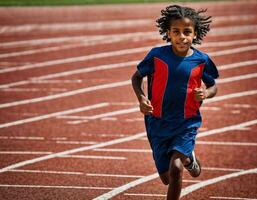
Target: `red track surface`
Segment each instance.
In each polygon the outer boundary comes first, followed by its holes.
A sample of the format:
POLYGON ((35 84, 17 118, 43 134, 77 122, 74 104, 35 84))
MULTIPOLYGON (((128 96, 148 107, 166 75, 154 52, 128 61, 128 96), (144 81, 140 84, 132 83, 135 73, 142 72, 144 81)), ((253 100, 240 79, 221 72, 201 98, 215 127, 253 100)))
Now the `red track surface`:
MULTIPOLYGON (((136 110, 137 104, 129 80, 135 69, 135 64, 120 64, 142 59, 146 53, 147 49, 132 53, 135 48, 153 46, 162 42, 158 34, 148 37, 147 32, 158 32, 154 26, 154 21, 166 4, 146 4, 142 5, 128 5, 125 10, 120 6, 105 6, 38 8, 0 8, 0 15, 0 91, 0 168, 0 200, 41 199, 65 199, 87 200, 96 198, 103 199, 165 199, 166 188, 157 177, 148 142, 144 133, 143 116, 136 110), (104 39, 93 40, 91 36, 106 36, 104 39), (97 69, 92 67, 108 65, 109 69, 97 69), (100 23, 99 27, 90 27, 90 22, 100 23), (124 37, 125 33, 130 37, 116 41, 112 40, 124 37), (35 44, 36 40, 55 38, 51 41, 42 40, 35 44), (68 27, 66 23, 78 24, 74 27, 68 27), (123 50, 128 50, 121 55, 115 55, 123 50), (49 74, 48 78, 38 78, 49 74), (131 35, 140 32, 141 36, 131 35), (66 39, 59 42, 57 40, 65 37, 66 39), (113 33, 121 36, 112 37, 113 33), (109 51, 108 55, 100 54, 109 51), (131 24, 125 26, 125 21, 131 24), (148 175, 154 175, 147 180, 148 175), (61 72, 70 73, 65 75, 61 72)), ((227 199, 257 199, 257 139, 256 135, 257 121, 257 83, 256 78, 257 28, 256 1, 236 1, 238 2, 186 4, 196 8, 208 8, 208 14, 213 16, 212 32, 208 35, 200 49, 209 53, 219 68, 221 77, 218 83, 219 91, 217 97, 203 105, 202 110, 204 122, 197 139, 196 152, 203 165, 202 175, 196 179, 192 179, 185 170, 184 177, 182 199, 188 200, 227 199)))

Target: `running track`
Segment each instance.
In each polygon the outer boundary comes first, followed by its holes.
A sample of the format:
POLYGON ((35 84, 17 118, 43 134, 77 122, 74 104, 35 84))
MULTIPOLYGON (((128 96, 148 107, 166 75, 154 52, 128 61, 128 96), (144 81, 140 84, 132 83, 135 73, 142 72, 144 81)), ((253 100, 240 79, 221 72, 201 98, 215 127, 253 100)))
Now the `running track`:
MULTIPOLYGON (((156 173, 149 145, 144 131, 143 116, 139 113, 136 99, 130 84, 130 78, 137 64, 152 46, 164 45, 153 22, 159 15, 159 11, 168 4, 146 4, 144 5, 127 5, 125 9, 119 5, 107 6, 36 8, 0 8, 0 135, 0 199, 7 200, 38 199, 84 200, 97 199, 131 199, 135 200, 146 199, 165 199, 166 186, 162 185, 156 173)), ((203 172, 199 178, 193 179, 184 171, 182 199, 189 200, 227 199, 242 200, 257 200, 257 139, 256 135, 257 121, 257 26, 257 1, 237 1, 235 2, 186 4, 196 8, 208 8, 208 13, 214 17, 211 31, 199 49, 208 52, 217 64, 221 76, 218 82, 219 91, 217 97, 206 101, 202 107, 202 112, 204 121, 197 138, 196 152, 203 165, 203 172)))

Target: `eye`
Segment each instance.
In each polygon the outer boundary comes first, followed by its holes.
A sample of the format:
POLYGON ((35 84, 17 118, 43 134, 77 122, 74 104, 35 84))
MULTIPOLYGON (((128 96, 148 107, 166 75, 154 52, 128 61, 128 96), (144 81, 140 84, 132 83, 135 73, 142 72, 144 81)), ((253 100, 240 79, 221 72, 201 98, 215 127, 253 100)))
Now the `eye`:
POLYGON ((189 35, 193 32, 190 30, 185 30, 184 33, 185 35, 189 35))
POLYGON ((173 32, 176 36, 177 34, 178 36, 179 32, 178 30, 174 30, 173 32))

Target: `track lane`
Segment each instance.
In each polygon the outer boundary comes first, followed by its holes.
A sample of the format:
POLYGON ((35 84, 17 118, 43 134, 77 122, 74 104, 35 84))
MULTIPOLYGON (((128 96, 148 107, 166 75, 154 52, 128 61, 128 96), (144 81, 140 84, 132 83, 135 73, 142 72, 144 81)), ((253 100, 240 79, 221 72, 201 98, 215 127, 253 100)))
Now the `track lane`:
MULTIPOLYGON (((243 120, 241 119, 239 115, 235 113, 232 116, 230 112, 231 111, 227 111, 223 113, 225 115, 221 119, 217 118, 218 119, 217 122, 218 126, 221 125, 223 125, 226 120, 226 123, 229 122, 227 118, 225 116, 230 116, 229 120, 230 119, 234 122, 239 122, 243 120)), ((231 84, 229 85, 236 88, 229 88, 229 86, 225 86, 222 90, 221 93, 227 93, 227 91, 233 91, 238 89, 241 88, 241 84, 245 83, 245 81, 241 81, 240 84, 231 84)), ((242 99, 240 98, 237 99, 225 100, 225 104, 227 102, 230 104, 236 104, 241 103, 242 99)), ((42 169, 43 168, 46 166, 50 166, 49 167, 52 165, 50 161, 49 163, 37 163, 40 165, 33 165, 34 168, 36 166, 42 169)), ((89 194, 88 192, 89 198, 94 197, 102 193, 101 191, 95 192, 97 191, 91 191, 89 194)), ((254 102, 254 100, 255 98, 248 96, 250 97, 244 97, 244 102, 248 104, 249 103, 254 102)), ((253 116, 255 110, 253 108, 250 112, 249 110, 247 114, 250 114, 248 115, 244 115, 244 119, 248 118, 249 116, 253 116)), ((101 129, 101 127, 94 128, 94 126, 93 125, 97 125, 97 123, 94 123, 92 126, 90 126, 90 130, 92 130, 96 129, 96 131, 100 131, 101 129)), ((114 123, 106 122, 103 122, 104 126, 109 125, 106 127, 112 128, 114 123)), ((209 130, 211 127, 215 127, 215 124, 205 123, 206 126, 209 130)), ((124 126, 124 122, 120 123, 115 123, 117 126, 121 126, 119 130, 124 131, 121 127, 124 126)), ((245 88, 243 89, 248 89, 253 87, 247 80, 247 84, 245 88)), ((69 192, 63 190, 64 193, 66 194, 75 193, 74 190, 69 190, 69 192)), ((58 195, 56 191, 56 193, 52 190, 49 189, 51 195, 49 195, 50 198, 52 194, 53 195, 58 195)), ((76 131, 77 130, 78 131, 82 129, 85 125, 88 126, 88 124, 81 125, 83 126, 77 127, 76 131)), ((213 106, 219 107, 219 104, 221 103, 212 103, 213 106)), ((98 180, 101 182, 103 181, 103 183, 105 179, 94 179, 95 181, 98 180)), ((65 166, 73 167, 71 166, 69 166, 68 161, 66 165, 63 165, 64 168, 62 169, 65 169, 65 166)), ((37 189, 32 189, 32 191, 36 192, 36 193, 40 191, 37 189)), ((80 195, 84 196, 82 191, 79 196, 78 194, 78 200, 81 196, 80 195)), ((142 122, 140 122, 138 123, 142 125, 139 127, 143 129, 143 127, 142 122)), ((85 165, 86 166, 92 166, 88 163, 89 164, 83 162, 85 165)), ((55 161, 57 168, 58 166, 58 162, 60 160, 55 161)), ((19 189, 12 189, 12 191, 20 191, 19 189)), ((24 133, 30 129, 26 129, 21 131, 24 132, 24 133)), ((220 58, 220 62, 222 63, 225 61, 221 59, 220 58)), ((12 130, 14 134, 16 129, 14 129, 12 130)), ((3 189, 5 192, 10 190, 3 189)), ((132 98, 128 100, 133 102, 132 98)), ((203 155, 207 158, 209 156, 205 155, 203 155)), ((161 183, 157 182, 156 184, 158 185, 161 183)), ((119 197, 122 198, 126 198, 123 196, 119 197)), ((228 77, 229 76, 229 72, 227 72, 228 77)), ((207 114, 211 112, 210 111, 208 112, 206 111, 207 114)), ((103 94, 101 93, 97 93, 96 95, 99 94, 103 94)), ((231 72, 235 70, 229 70, 231 72)), ((83 168, 83 165, 81 165, 81 168, 83 168)), ((143 166, 141 170, 144 170, 143 166)), ((23 197, 26 195, 20 195, 23 197)), ((65 197, 69 198, 68 195, 65 197)), ((111 94, 111 91, 110 93, 107 94, 111 94)), ((212 115, 209 116, 213 117, 212 115)), ((149 159, 151 160, 150 156, 149 159)), ((126 100, 124 99, 123 99, 124 101, 126 100)), ((245 133, 245 132, 246 131, 242 132, 245 133)), ((151 169, 154 170, 154 168, 151 169)), ((68 181, 70 180, 68 179, 67 179, 68 181)), ((41 190, 40 190, 41 192, 43 191, 41 190)), ((136 199, 138 199, 137 196, 136 199)), ((246 60, 248 59, 247 57, 246 60)), ((254 67, 253 70, 254 72, 254 67)), ((135 160, 134 163, 136 162, 135 160)), ((80 163, 79 161, 78 164, 80 163)), ((17 194, 16 192, 14 193, 17 194)))

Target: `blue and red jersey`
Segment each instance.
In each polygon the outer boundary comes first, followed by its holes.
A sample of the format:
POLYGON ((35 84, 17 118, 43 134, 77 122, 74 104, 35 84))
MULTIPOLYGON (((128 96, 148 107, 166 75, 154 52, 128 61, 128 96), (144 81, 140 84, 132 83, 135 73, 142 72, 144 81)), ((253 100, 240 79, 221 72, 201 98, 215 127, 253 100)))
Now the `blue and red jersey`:
POLYGON ((202 80, 207 87, 215 85, 215 80, 219 75, 216 67, 208 55, 192 47, 193 51, 192 55, 185 57, 178 56, 173 52, 171 44, 166 46, 158 47, 152 49, 143 60, 139 63, 137 67, 142 77, 148 76, 148 97, 153 107, 153 114, 149 117, 152 119, 163 120, 169 122, 169 127, 174 128, 181 126, 187 126, 184 128, 197 127, 201 126, 201 116, 199 110, 201 103, 195 100, 194 95, 194 89, 200 87, 202 80))

